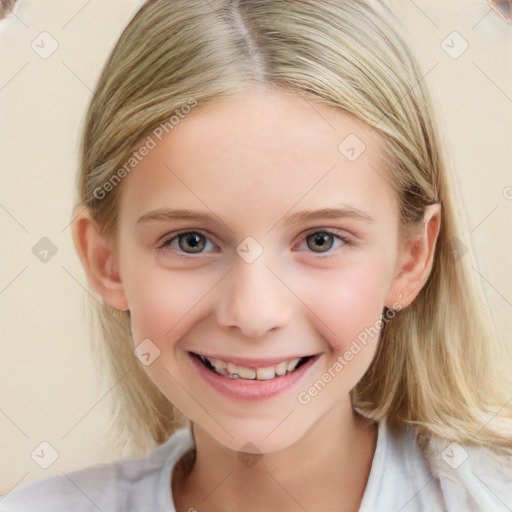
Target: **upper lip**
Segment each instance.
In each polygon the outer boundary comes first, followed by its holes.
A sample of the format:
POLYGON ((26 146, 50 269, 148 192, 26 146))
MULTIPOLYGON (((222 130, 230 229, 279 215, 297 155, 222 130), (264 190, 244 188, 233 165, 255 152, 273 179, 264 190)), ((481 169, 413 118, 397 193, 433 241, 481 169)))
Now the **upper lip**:
POLYGON ((300 359, 306 357, 311 357, 317 354, 306 354, 265 358, 243 358, 230 356, 212 355, 201 352, 190 352, 193 354, 205 357, 209 359, 216 359, 233 363, 237 365, 252 368, 258 368, 276 365, 284 361, 289 361, 295 359, 300 359))

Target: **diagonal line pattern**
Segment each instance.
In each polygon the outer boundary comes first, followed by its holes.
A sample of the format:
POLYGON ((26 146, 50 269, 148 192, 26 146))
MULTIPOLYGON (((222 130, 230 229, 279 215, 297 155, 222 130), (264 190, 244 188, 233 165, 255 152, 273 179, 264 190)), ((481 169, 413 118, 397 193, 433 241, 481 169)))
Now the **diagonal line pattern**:
POLYGON ((232 438, 233 438, 232 434, 211 414, 209 410, 190 393, 172 374, 164 367, 165 372, 194 400, 216 423, 232 438))
POLYGON ((2 500, 5 497, 20 485, 20 484, 29 474, 29 472, 27 472, 9 489, 5 495, 0 496, 0 504, 2 500))
POLYGON ((393 189, 394 189, 394 186, 392 182, 385 176, 380 172, 370 163, 368 163, 369 167, 384 181, 393 189))
POLYGON ((472 233, 488 218, 499 206, 499 204, 498 204, 473 228, 473 229, 469 232, 472 233))
POLYGON ((266 265, 267 269, 279 279, 290 292, 292 292, 295 297, 321 322, 326 328, 330 330, 332 334, 336 336, 336 335, 335 331, 330 328, 309 306, 283 281, 268 265, 266 265))
POLYGON ((17 218, 11 213, 1 204, 0 203, 0 208, 2 208, 18 225, 28 234, 29 232, 17 218))
POLYGON ((509 306, 512 306, 512 303, 491 284, 475 266, 472 266, 473 270, 475 270, 484 281, 501 297, 509 306))
POLYGON ((316 114, 330 127, 335 131, 336 131, 335 127, 315 108, 312 102, 308 101, 304 94, 303 95, 300 91, 296 91, 301 97, 316 114))
POLYGON ((0 408, 0 413, 1 413, 18 429, 28 440, 29 436, 10 418, 2 409, 1 410, 0 408))
MULTIPOLYGON (((409 88, 393 105, 392 108, 393 108, 407 95, 421 83, 439 64, 439 62, 437 62, 425 73, 416 81, 414 85, 409 88)), ((376 128, 384 117, 390 113, 388 112, 380 116, 380 117, 377 121, 373 126, 376 128)))
POLYGON ((0 88, 0 92, 17 76, 26 68, 27 65, 28 67, 29 62, 26 62, 8 81, 1 87, 0 88))
POLYGON ((70 19, 61 27, 61 31, 63 29, 85 8, 92 0, 88 0, 70 19))
POLYGON ((74 71, 63 61, 61 61, 64 66, 83 84, 88 90, 94 94, 94 92, 84 80, 74 71))
POLYGON ((420 8, 413 0, 409 0, 409 2, 415 6, 417 10, 419 10, 424 16, 426 18, 438 29, 439 29, 439 26, 435 23, 431 17, 427 15, 425 11, 420 8))
POLYGON ((223 484, 232 473, 232 471, 230 471, 212 490, 201 500, 201 504, 223 484))
POLYGON ((63 474, 76 488, 78 490, 97 508, 100 512, 106 512, 98 506, 84 491, 71 479, 69 475, 64 472, 63 473, 63 474))
POLYGON ((264 437, 268 438, 286 419, 294 412, 294 410, 296 409, 292 409, 274 428, 264 437))
POLYGON ((61 439, 63 439, 68 436, 71 432, 71 431, 75 429, 78 424, 83 421, 88 414, 111 392, 115 387, 119 385, 121 381, 125 378, 127 374, 131 372, 129 369, 109 390, 108 390, 104 393, 102 397, 98 399, 80 419, 63 435, 61 439))
POLYGON ((10 13, 4 18, 10 18, 8 17, 13 16, 18 20, 27 28, 29 28, 27 24, 22 20, 16 12, 16 5, 14 2, 12 10, 10 7, 10 5, 7 1, 7 3, 3 3, 3 8, 7 10, 10 13))
POLYGON ((19 276, 25 272, 25 271, 29 266, 27 265, 6 285, 4 287, 1 291, 0 289, 0 295, 16 280, 19 276))
POLYGON ((283 215, 275 222, 267 232, 267 234, 270 233, 281 220, 299 203, 303 200, 305 196, 309 194, 332 170, 336 166, 335 164, 330 167, 328 171, 323 175, 311 186, 309 190, 304 193, 302 197, 297 200, 283 215))
POLYGON ((492 11, 493 10, 489 8, 486 14, 474 25, 473 24, 472 30, 478 26, 492 11))
POLYGON ((511 17, 510 4, 510 0, 487 0, 487 3, 494 13, 496 14, 507 23, 511 23, 512 21, 511 17))
POLYGON ((208 5, 215 13, 219 12, 219 10, 214 7, 211 1, 212 0, 205 0, 208 5))
POLYGON ((473 439, 477 439, 476 438, 480 432, 486 428, 498 415, 506 406, 512 402, 512 399, 511 399, 505 403, 495 414, 491 416, 491 417, 472 437, 473 439))
POLYGON ((232 230, 203 200, 184 182, 183 179, 178 176, 168 165, 164 163, 164 165, 186 188, 205 206, 228 230, 232 232, 232 230))
POLYGON ((432 476, 425 484, 422 488, 417 491, 411 498, 411 499, 406 502, 399 510, 398 512, 400 512, 406 508, 408 504, 412 502, 430 483, 434 481, 435 478, 432 476))
POLYGON ((474 66, 494 85, 496 89, 498 89, 512 104, 512 99, 504 90, 499 87, 495 81, 491 78, 473 61, 471 61, 474 66))
POLYGON ((284 487, 270 472, 266 471, 269 476, 273 479, 286 494, 306 512, 308 512, 306 508, 284 487))
POLYGON ((66 226, 63 227, 60 231, 61 235, 69 226, 71 226, 74 222, 80 215, 80 213, 78 213, 73 216, 66 226))
POLYGON ((490 494, 494 495, 506 508, 512 512, 512 508, 510 508, 493 490, 479 477, 480 476, 473 471, 472 470, 473 473, 488 490, 490 494))
MULTIPOLYGON (((117 383, 100 398, 96 404, 91 407, 87 413, 68 431, 63 437, 63 438, 67 436, 71 431, 72 430, 80 423, 90 411, 111 391, 120 381, 118 381, 118 383, 117 383)), ((484 72, 473 62, 474 65, 495 85, 510 101, 512 101, 510 97, 501 89, 484 73, 486 72, 484 72)), ((512 305, 511 303, 493 287, 492 286, 482 275, 478 270, 474 268, 475 271, 480 274, 483 279, 502 297, 509 305, 512 305)), ((282 489, 296 501, 303 510, 306 510, 302 505, 295 500, 295 499, 272 475, 270 475, 282 489)), ((89 0, 65 25, 61 28, 64 28, 80 13, 91 1, 92 0, 89 0)), ((218 485, 218 486, 209 493, 203 500, 203 501, 209 497, 217 488, 218 487, 229 477, 231 473, 229 473, 218 485)), ((63 62, 63 63, 78 79, 90 90, 91 90, 83 80, 80 79, 76 73, 63 62)), ((173 173, 187 188, 192 191, 204 205, 211 211, 212 211, 194 192, 174 173, 173 173)), ((267 268, 277 277, 281 280, 290 291, 292 291, 297 298, 302 301, 295 293, 295 292, 288 287, 284 281, 268 267, 267 268)), ((472 230, 472 232, 479 227, 481 223, 483 223, 485 219, 495 211, 498 206, 497 206, 472 230)), ((66 268, 62 267, 63 269, 64 270, 88 293, 92 296, 72 275, 66 268)), ((18 73, 11 78, 0 90, 1 91, 11 80, 25 68, 28 64, 28 61, 18 72, 18 73)), ((5 287, 4 288, 0 293, 2 293, 15 279, 25 271, 28 266, 27 266, 5 287)), ((410 0, 427 18, 438 28, 439 28, 433 21, 433 20, 428 17, 412 0, 410 0)), ((71 482, 78 489, 89 499, 91 499, 72 481, 64 472, 64 474, 71 482)), ((274 430, 293 413, 293 409, 274 429, 274 430)), ((317 183, 323 179, 332 169, 334 166, 325 174, 325 175, 321 177, 319 181, 317 183)), ((297 201, 294 206, 302 200, 309 191, 297 201)), ((220 278, 214 286, 219 283, 221 279, 222 280, 229 271, 220 278)), ((176 382, 191 396, 192 396, 177 380, 176 382)), ((24 227, 22 224, 17 221, 16 222, 25 230, 28 234, 28 232, 24 227)), ((196 304, 197 305, 204 296, 212 290, 209 290, 196 304)), ((171 330, 174 328, 174 327, 181 319, 170 329, 168 330, 166 334, 171 330)), ((199 404, 209 414, 211 415, 206 409, 202 404, 199 404)), ((25 437, 29 438, 28 437, 22 430, 17 427, 25 436, 25 437)), ((6 416, 0 408, 0 412, 1 412, 13 423, 11 419, 6 416)), ((4 207, 0 205, 8 214, 12 216, 4 207)), ((101 510, 95 503, 90 500, 96 507, 99 510, 101 510)), ((194 305, 192 308, 187 311, 184 316, 194 307, 196 306, 194 305)), ((28 473, 22 477, 20 481, 24 479, 28 473)), ((168 372, 171 377, 175 380, 176 380, 172 375, 168 372)), ((488 15, 491 11, 489 9, 489 11, 484 17, 488 15)), ((271 431, 267 436, 271 434, 274 431, 271 431)), ((220 426, 227 432, 227 431, 224 427, 220 426)), ((270 229, 272 230, 277 223, 270 229)), ((427 484, 428 485, 429 482, 426 482, 428 483, 424 486, 425 488, 427 484)), ((126 373, 125 376, 123 376, 121 380, 126 376, 126 373)), ((433 68, 432 69, 426 74, 430 73, 430 72, 433 68)), ((215 418, 212 417, 216 422, 215 418)), ((324 119, 327 123, 328 121, 324 119)), ((170 168, 169 170, 172 172, 172 171, 170 168)), ((486 484, 483 481, 484 485, 486 484)), ((423 78, 426 76, 425 74, 423 78)), ((14 220, 17 220, 14 218, 13 216, 14 220)), ((94 300, 97 300, 94 298, 93 296, 94 300)), ((290 208, 291 209, 287 211, 289 211, 292 209, 290 208)), ((322 116, 321 116, 322 118, 324 117, 322 116)), ((316 185, 315 183, 314 187, 316 185)), ((477 477, 479 476, 477 475, 476 475, 477 477)), ((421 491, 422 490, 418 491, 421 492, 421 491)), ((331 331, 333 332, 332 329, 331 331)), ((15 425, 17 426, 16 423, 15 425)), ((210 3, 209 1, 208 3, 210 3)), ((214 213, 213 211, 212 213, 214 213)), ((510 510, 512 510, 511 508, 510 510)), ((228 433, 229 435, 229 432, 228 433)), ((404 506, 405 508, 405 505, 404 506)))
MULTIPOLYGON (((63 61, 61 61, 64 66, 91 92, 95 98, 97 94, 95 89, 91 89, 87 83, 76 73, 63 61)), ((228 230, 232 231, 215 213, 196 195, 201 202, 225 225, 228 230)), ((222 69, 212 80, 212 82, 218 79, 224 72, 229 66, 229 64, 222 69)), ((61 233, 65 231, 73 222, 77 217, 75 215, 68 224, 61 229, 61 233)), ((114 116, 116 118, 123 124, 122 118, 121 120, 117 111, 114 116)), ((190 191, 194 193, 177 175, 175 175, 190 191)), ((172 172, 173 172, 167 165, 166 167, 172 172)), ((102 101, 103 107, 106 103, 102 101)), ((212 8, 214 7, 208 2, 212 8)))
POLYGON ((30 28, 17 13, 14 13, 14 17, 24 25, 27 29, 30 28))
POLYGON ((207 294, 211 292, 214 287, 230 272, 233 271, 231 267, 227 272, 222 275, 200 298, 173 324, 165 333, 164 336, 167 336, 172 329, 180 322, 184 319, 186 315, 200 303, 207 294))
POLYGON ((79 280, 74 277, 70 271, 66 269, 62 264, 61 267, 91 298, 109 314, 124 331, 126 333, 131 335, 131 332, 121 323, 111 313, 106 307, 104 303, 99 302, 93 294, 87 288, 82 285, 79 280))

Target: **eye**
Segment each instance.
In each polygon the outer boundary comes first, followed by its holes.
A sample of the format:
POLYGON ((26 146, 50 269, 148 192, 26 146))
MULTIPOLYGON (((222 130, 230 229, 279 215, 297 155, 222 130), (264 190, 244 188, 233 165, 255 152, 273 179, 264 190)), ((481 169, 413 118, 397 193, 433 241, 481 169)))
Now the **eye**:
POLYGON ((186 231, 164 238, 159 247, 163 249, 170 248, 178 252, 183 252, 187 254, 198 254, 204 252, 205 247, 209 244, 213 247, 213 243, 203 234, 197 231, 186 231))
POLYGON ((349 246, 354 245, 348 236, 343 236, 329 230, 318 230, 305 236, 305 241, 308 249, 317 253, 326 253, 332 250, 331 249, 346 245, 349 246))
MULTIPOLYGON (((190 255, 210 252, 214 252, 215 247, 211 239, 201 232, 192 230, 169 234, 164 237, 158 245, 161 250, 171 249, 180 255, 180 253, 190 255)), ((354 244, 348 235, 342 235, 330 230, 325 229, 319 230, 308 233, 303 239, 309 251, 320 254, 331 252, 335 249, 345 246, 353 246, 354 244)))

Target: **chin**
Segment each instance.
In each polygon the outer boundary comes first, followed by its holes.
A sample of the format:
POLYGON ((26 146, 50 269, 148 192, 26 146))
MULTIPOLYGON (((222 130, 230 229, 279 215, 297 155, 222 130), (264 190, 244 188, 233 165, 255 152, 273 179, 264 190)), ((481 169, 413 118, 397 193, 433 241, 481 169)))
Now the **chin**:
POLYGON ((223 446, 233 451, 254 454, 268 454, 284 450, 299 441, 308 433, 309 429, 302 421, 300 425, 290 419, 294 414, 293 410, 286 419, 286 414, 281 418, 277 419, 256 421, 253 417, 229 423, 225 430, 217 424, 213 427, 202 425, 201 429, 223 446))

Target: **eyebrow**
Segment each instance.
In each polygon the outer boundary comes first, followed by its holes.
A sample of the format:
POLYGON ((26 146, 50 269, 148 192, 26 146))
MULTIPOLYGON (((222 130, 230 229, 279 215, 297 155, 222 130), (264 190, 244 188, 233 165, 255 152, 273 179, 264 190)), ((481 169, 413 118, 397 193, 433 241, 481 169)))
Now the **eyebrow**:
MULTIPOLYGON (((328 219, 351 218, 369 223, 374 223, 375 219, 367 211, 351 206, 343 206, 334 208, 324 208, 316 210, 309 210, 297 212, 287 216, 283 216, 280 220, 284 219, 284 225, 287 226, 299 224, 318 219, 328 219)), ((213 216, 196 210, 184 209, 160 208, 142 215, 137 221, 137 223, 172 220, 180 220, 211 221, 213 216)))
POLYGON ((308 222, 308 221, 327 218, 328 219, 351 218, 369 223, 374 223, 375 219, 369 213, 364 210, 350 206, 340 206, 342 207, 330 208, 325 208, 317 210, 301 211, 285 217, 284 225, 293 225, 308 222))

